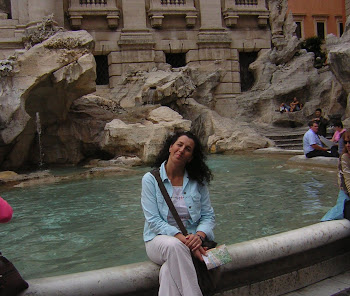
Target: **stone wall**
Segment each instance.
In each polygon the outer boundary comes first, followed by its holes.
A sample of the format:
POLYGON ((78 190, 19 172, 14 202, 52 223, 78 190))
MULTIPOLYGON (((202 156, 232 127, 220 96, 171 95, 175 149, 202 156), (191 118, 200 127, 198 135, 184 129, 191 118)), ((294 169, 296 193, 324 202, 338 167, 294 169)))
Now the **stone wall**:
POLYGON ((22 40, 24 29, 42 20, 44 16, 53 13, 54 18, 58 25, 69 30, 85 29, 92 35, 95 41, 94 55, 107 55, 109 64, 109 87, 113 88, 121 82, 124 74, 131 70, 149 70, 155 67, 166 67, 166 54, 184 53, 186 57, 186 64, 192 66, 206 65, 215 62, 218 68, 225 68, 226 74, 217 88, 215 96, 219 99, 241 93, 239 59, 239 52, 257 52, 270 48, 270 32, 267 22, 269 13, 265 0, 258 0, 253 4, 236 5, 232 0, 194 0, 180 1, 175 4, 166 1, 154 0, 116 0, 94 1, 90 2, 78 0, 67 1, 39 0, 31 1, 29 6, 29 0, 11 0, 12 19, 6 20, 6 34, 3 30, 0 34, 0 43, 5 44, 0 51, 0 59, 5 58, 15 50, 23 47, 22 40), (65 22, 64 13, 68 16, 65 22))

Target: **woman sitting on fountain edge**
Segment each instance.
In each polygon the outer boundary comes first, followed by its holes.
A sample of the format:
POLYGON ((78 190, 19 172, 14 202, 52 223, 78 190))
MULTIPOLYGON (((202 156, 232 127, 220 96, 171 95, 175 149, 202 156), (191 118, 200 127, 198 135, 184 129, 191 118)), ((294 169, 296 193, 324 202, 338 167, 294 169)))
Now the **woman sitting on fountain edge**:
POLYGON ((339 191, 337 203, 334 207, 330 209, 327 213, 320 221, 325 221, 341 219, 345 218, 349 219, 349 217, 344 217, 344 210, 346 202, 350 200, 349 196, 350 188, 350 131, 344 132, 342 137, 344 144, 344 148, 341 155, 339 159, 338 170, 338 181, 340 189, 339 191))
POLYGON ((144 175, 142 182, 141 202, 145 218, 145 223, 143 236, 148 257, 157 264, 162 265, 159 277, 160 284, 159 295, 169 295, 198 296, 202 295, 197 279, 196 271, 192 262, 191 253, 202 262, 202 254, 206 253, 202 245, 202 240, 207 236, 210 240, 214 239, 213 229, 215 225, 215 219, 209 196, 207 185, 212 178, 211 172, 205 163, 205 158, 202 147, 197 137, 189 132, 179 132, 174 135, 169 136, 158 156, 153 167, 160 167, 160 176, 170 196, 179 215, 189 234, 185 237, 178 228, 177 224, 170 212, 154 176, 149 172, 144 175))

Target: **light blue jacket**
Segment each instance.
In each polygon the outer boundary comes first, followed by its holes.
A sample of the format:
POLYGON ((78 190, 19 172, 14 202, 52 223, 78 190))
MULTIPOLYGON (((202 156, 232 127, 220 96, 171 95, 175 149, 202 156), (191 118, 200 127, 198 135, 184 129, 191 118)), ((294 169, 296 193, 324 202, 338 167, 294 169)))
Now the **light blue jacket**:
MULTIPOLYGON (((173 236, 180 232, 179 229, 168 224, 167 220, 169 209, 160 190, 157 182, 154 176, 149 172, 143 176, 142 183, 141 202, 145 218, 143 238, 145 242, 151 240, 157 235, 166 235, 173 236)), ((187 171, 185 173, 183 183, 183 195, 191 218, 188 220, 187 227, 188 233, 196 233, 196 231, 203 231, 211 241, 214 239, 213 230, 215 226, 215 215, 210 201, 208 189, 206 185, 201 185, 196 181, 189 179, 187 171)), ((165 161, 160 168, 160 175, 162 180, 169 195, 172 196, 173 192, 173 188, 165 170, 165 161)))
POLYGON ((342 190, 340 190, 338 196, 337 202, 335 206, 330 209, 324 216, 321 220, 322 222, 326 221, 335 220, 344 219, 344 210, 345 202, 349 200, 349 196, 342 190))

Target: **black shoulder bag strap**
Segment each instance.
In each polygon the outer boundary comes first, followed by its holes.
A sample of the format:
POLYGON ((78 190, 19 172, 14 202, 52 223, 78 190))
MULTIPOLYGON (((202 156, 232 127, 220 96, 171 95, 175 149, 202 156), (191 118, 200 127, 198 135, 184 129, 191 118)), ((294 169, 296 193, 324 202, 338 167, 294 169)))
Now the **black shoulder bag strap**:
POLYGON ((158 185, 169 208, 183 235, 186 236, 188 235, 187 231, 182 222, 168 193, 160 177, 159 169, 155 169, 151 171, 151 173, 156 179, 158 183, 158 185))

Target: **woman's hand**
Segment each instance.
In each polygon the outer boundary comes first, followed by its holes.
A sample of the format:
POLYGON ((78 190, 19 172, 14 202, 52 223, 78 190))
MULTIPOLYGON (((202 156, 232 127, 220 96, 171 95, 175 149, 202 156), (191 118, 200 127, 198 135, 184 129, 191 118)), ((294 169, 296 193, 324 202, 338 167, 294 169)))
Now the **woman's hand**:
POLYGON ((202 243, 202 241, 200 237, 198 235, 194 234, 189 234, 184 238, 186 238, 185 245, 193 252, 197 250, 201 247, 202 243))
POLYGON ((205 255, 206 255, 206 250, 202 247, 200 247, 196 250, 191 252, 193 253, 193 254, 198 260, 203 261, 204 261, 203 256, 202 258, 202 254, 205 255))
POLYGON ((194 234, 189 234, 186 236, 180 233, 179 233, 174 236, 177 238, 187 246, 192 252, 197 250, 201 247, 202 243, 202 241, 198 235, 194 234))

